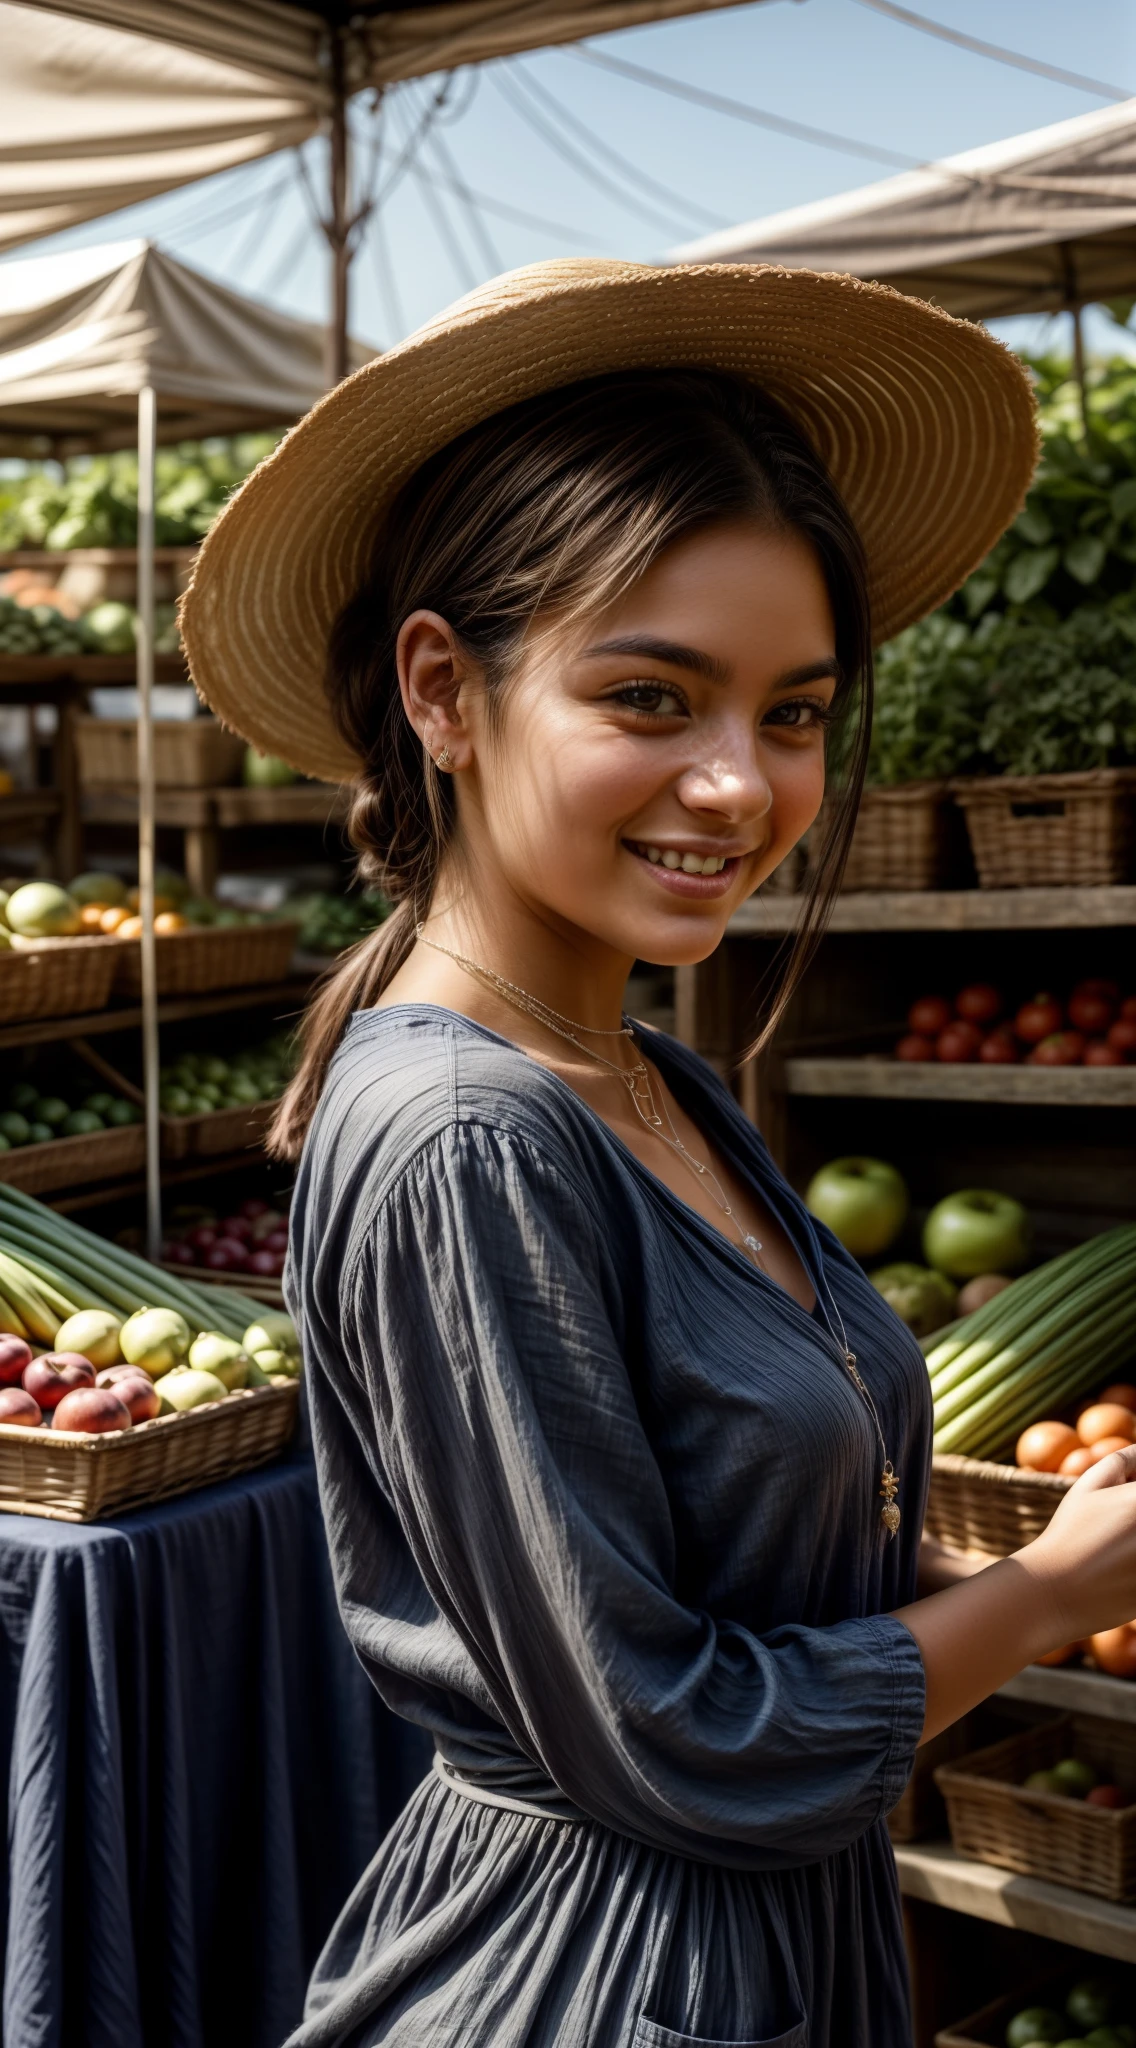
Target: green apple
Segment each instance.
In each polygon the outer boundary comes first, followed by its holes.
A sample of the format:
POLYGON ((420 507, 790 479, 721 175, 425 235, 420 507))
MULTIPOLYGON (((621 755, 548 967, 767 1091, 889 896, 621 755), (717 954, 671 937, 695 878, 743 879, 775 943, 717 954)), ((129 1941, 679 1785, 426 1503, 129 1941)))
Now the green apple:
POLYGON ((115 1365, 120 1355, 120 1323, 112 1313, 100 1310, 81 1310, 66 1320, 56 1334, 55 1348, 81 1354, 99 1370, 115 1365))
POLYGON ((956 1313, 957 1293, 952 1283, 941 1273, 912 1263, 898 1262, 875 1270, 868 1275, 872 1284, 917 1337, 927 1336, 951 1320, 956 1313))
POLYGON ((929 1264, 958 1282, 983 1274, 1016 1271, 1024 1265, 1029 1254, 1030 1226, 1026 1209, 1013 1198, 993 1190, 966 1189, 946 1197, 933 1208, 923 1230, 923 1252, 929 1264))
POLYGON ((1025 2009, 1011 2019, 1006 2031, 1006 2048, 1027 2048, 1033 2043, 1055 2044, 1061 2041, 1066 2032, 1066 2020, 1051 2008, 1034 2007, 1025 2009))
POLYGON ((156 1379, 178 1366, 187 1354, 192 1335, 184 1319, 175 1311, 162 1308, 142 1308, 130 1316, 119 1331, 121 1353, 128 1363, 141 1365, 152 1379, 156 1379))
POLYGON ((243 1350, 254 1357, 264 1352, 282 1351, 299 1357, 299 1341, 291 1318, 283 1312, 266 1311, 256 1322, 246 1328, 242 1341, 243 1350))
POLYGON ((234 1340, 216 1332, 202 1332, 194 1340, 188 1354, 188 1365, 216 1377, 231 1391, 245 1385, 250 1361, 240 1345, 234 1340))
POLYGON ((176 1411, 185 1412, 193 1408, 224 1399, 228 1391, 223 1382, 212 1373, 181 1365, 162 1375, 157 1384, 159 1395, 176 1411))
POLYGON ((10 929, 20 935, 33 938, 72 936, 81 931, 79 907, 67 893, 56 884, 45 881, 24 884, 10 896, 5 908, 6 921, 10 929))
POLYGON ((897 1238, 907 1217, 908 1193, 900 1173, 888 1163, 870 1157, 852 1156, 836 1159, 820 1169, 809 1184, 805 1199, 809 1210, 827 1225, 850 1253, 859 1258, 874 1257, 885 1251, 897 1238))

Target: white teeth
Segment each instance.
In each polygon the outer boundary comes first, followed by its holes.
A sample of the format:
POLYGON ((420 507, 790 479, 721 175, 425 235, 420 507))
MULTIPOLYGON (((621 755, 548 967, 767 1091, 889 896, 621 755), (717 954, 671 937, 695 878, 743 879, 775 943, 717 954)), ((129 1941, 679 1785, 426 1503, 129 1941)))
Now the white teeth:
POLYGON ((676 870, 684 866, 684 858, 672 850, 667 850, 661 854, 662 864, 670 870, 676 870))
POLYGON ((654 846, 649 846, 646 850, 648 860, 653 864, 659 864, 662 857, 659 849, 654 846))
POLYGON ((721 872, 726 864, 726 857, 707 856, 703 857, 691 852, 682 854, 670 849, 662 852, 657 846, 640 844, 639 849, 652 865, 662 864, 670 871, 680 870, 689 874, 713 875, 721 872))
POLYGON ((703 862, 701 857, 691 853, 686 853, 682 859, 682 870, 690 874, 701 874, 703 870, 703 862))
POLYGON ((702 874, 707 875, 718 873, 724 865, 724 860, 714 857, 707 857, 702 863, 702 874))

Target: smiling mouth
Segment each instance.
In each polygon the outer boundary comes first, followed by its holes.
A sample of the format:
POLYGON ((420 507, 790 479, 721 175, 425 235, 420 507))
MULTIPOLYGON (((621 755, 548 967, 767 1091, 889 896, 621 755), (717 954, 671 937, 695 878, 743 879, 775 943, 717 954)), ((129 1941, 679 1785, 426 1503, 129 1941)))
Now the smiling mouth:
POLYGON ((630 853, 651 867, 659 883, 673 893, 697 897, 718 897, 729 890, 741 865, 741 856, 706 855, 693 851, 659 847, 651 843, 627 839, 622 843, 630 853))

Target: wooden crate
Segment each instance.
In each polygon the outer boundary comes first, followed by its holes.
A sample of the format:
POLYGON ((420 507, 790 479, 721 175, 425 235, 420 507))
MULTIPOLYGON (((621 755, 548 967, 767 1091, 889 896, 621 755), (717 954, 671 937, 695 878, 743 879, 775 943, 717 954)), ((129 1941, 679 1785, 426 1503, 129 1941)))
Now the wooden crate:
POLYGON ((295 1426, 300 1382, 290 1381, 265 1387, 239 1390, 221 1400, 181 1414, 163 1416, 118 1432, 84 1434, 0 1424, 0 1512, 18 1513, 71 1522, 88 1522, 189 1491, 266 1463, 286 1446, 295 1426))
MULTIPOLYGON (((190 1116, 159 1115, 159 1128, 162 1159, 171 1162, 199 1156, 216 1156, 261 1146, 278 1107, 278 1098, 262 1102, 219 1109, 190 1116)), ((109 1062, 86 1040, 75 1040, 74 1048, 108 1086, 141 1108, 145 1105, 144 1091, 109 1062)))
POLYGON ((120 1178, 140 1171, 145 1165, 145 1131, 141 1122, 82 1135, 65 1137, 17 1147, 0 1155, 0 1180, 35 1196, 57 1189, 120 1178))
MULTIPOLYGON (((240 773, 246 743, 211 717, 204 716, 187 720, 156 720, 153 727, 155 779, 159 787, 208 788, 234 780, 240 773)), ((104 719, 83 715, 75 720, 75 736, 81 783, 92 788, 137 784, 137 722, 133 719, 104 719)))
POLYGON ((1136 1727, 1092 1716, 1071 1714, 1027 1730, 956 1761, 938 1766, 934 1776, 946 1802, 952 1842, 961 1856, 1123 1903, 1136 1897, 1136 1727), (1080 1800, 1025 1789, 1024 1780, 1034 1771, 1048 1768, 1076 1753, 1106 1781, 1115 1782, 1132 1795, 1132 1805, 1115 1811, 1090 1806, 1080 1800))

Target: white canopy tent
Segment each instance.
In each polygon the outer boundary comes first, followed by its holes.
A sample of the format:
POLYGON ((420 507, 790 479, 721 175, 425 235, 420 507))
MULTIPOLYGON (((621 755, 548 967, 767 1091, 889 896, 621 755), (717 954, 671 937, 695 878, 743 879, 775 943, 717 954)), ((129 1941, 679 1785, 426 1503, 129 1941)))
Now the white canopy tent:
POLYGON ((675 262, 769 262, 883 281, 962 316, 981 319, 1068 309, 1136 294, 1136 98, 890 178, 833 199, 802 206, 698 239, 673 253, 675 262))
POLYGON ((426 74, 663 19, 740 4, 740 0, 532 0, 502 8, 498 0, 353 0, 292 4, 292 0, 176 0, 0 0, 0 251, 33 240, 301 142, 323 128, 331 143, 328 204, 322 225, 333 256, 332 382, 346 373, 347 273, 367 201, 352 207, 346 106, 353 95, 426 74))
MULTIPOLYGON (((142 240, 0 264, 0 454, 63 454, 102 448, 137 445, 139 461, 138 632, 139 877, 143 920, 142 957, 143 1060, 147 1143, 147 1238, 154 1257, 161 1235, 158 1139, 158 1033, 153 921, 155 806, 152 731, 154 656, 154 455, 157 442, 289 424, 309 409, 324 389, 321 326, 292 320, 210 281, 142 240)), ((373 352, 353 343, 348 353, 357 367, 373 352)))

